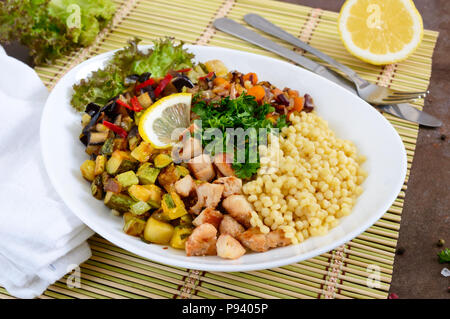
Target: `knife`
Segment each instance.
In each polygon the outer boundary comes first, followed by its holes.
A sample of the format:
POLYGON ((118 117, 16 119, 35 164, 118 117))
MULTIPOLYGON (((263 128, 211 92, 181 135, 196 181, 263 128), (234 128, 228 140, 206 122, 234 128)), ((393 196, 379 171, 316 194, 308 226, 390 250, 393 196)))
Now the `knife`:
MULTIPOLYGON (((337 73, 307 58, 268 39, 232 20, 227 18, 219 18, 214 21, 214 25, 217 29, 235 36, 277 54, 319 75, 324 77, 356 94, 357 92, 352 83, 337 73)), ((415 108, 408 104, 397 104, 395 105, 374 106, 379 110, 407 120, 413 122, 432 127, 441 126, 442 122, 430 115, 415 108)))

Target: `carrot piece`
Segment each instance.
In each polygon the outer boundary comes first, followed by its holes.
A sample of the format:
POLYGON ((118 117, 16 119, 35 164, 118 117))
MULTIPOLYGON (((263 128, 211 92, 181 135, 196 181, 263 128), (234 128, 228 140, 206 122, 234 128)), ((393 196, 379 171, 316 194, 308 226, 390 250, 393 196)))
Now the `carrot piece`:
POLYGON ((293 110, 299 112, 303 109, 304 103, 304 98, 302 97, 294 97, 294 106, 293 110))
POLYGON ((247 91, 248 96, 249 95, 251 95, 255 97, 256 101, 260 101, 263 99, 265 95, 265 91, 263 87, 259 85, 256 85, 252 87, 247 91))
POLYGON ((251 72, 246 74, 243 77, 244 82, 247 81, 249 81, 254 85, 258 83, 258 78, 256 74, 256 73, 251 72))
POLYGON ((221 77, 216 77, 213 81, 213 82, 215 86, 219 86, 221 85, 226 89, 230 88, 230 83, 225 79, 221 77))
POLYGON ((290 98, 299 97, 299 92, 297 90, 293 90, 289 89, 288 92, 288 94, 290 98))
POLYGON ((272 92, 274 95, 276 97, 281 94, 283 94, 283 93, 280 89, 276 88, 275 87, 272 91, 272 92))

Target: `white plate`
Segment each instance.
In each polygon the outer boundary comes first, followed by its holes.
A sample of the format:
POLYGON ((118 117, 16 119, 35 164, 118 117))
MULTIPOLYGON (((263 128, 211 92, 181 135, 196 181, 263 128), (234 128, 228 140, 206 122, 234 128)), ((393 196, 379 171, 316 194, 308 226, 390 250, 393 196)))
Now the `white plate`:
POLYGON ((327 121, 338 137, 351 140, 355 143, 360 153, 366 156, 367 160, 363 167, 369 174, 363 185, 364 191, 358 199, 351 215, 341 219, 340 225, 332 230, 325 236, 311 238, 300 244, 271 250, 264 253, 250 253, 235 261, 225 260, 215 256, 201 257, 187 257, 183 251, 147 244, 122 232, 123 220, 119 217, 113 216, 103 202, 91 197, 90 184, 81 177, 79 167, 87 157, 84 151, 85 147, 78 139, 81 130, 80 115, 74 111, 70 105, 72 85, 103 65, 113 52, 105 53, 85 61, 68 72, 56 85, 48 98, 41 121, 41 139, 43 159, 50 179, 55 189, 69 208, 89 227, 114 244, 140 256, 162 263, 175 266, 208 271, 246 271, 276 267, 302 261, 332 250, 357 236, 377 221, 388 209, 400 191, 406 172, 406 153, 401 139, 389 122, 372 107, 361 99, 335 84, 319 76, 296 66, 276 59, 229 49, 199 46, 186 46, 195 54, 198 61, 206 61, 212 59, 221 59, 229 69, 234 69, 244 72, 256 72, 259 78, 269 81, 279 87, 289 87, 311 95, 315 101, 317 113, 327 121))

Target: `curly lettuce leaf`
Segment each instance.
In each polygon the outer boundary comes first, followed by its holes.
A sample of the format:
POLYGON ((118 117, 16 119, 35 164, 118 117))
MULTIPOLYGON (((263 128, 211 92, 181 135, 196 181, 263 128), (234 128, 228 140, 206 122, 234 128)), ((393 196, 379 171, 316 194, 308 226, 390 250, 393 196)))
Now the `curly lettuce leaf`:
POLYGON ((73 85, 74 94, 72 95, 71 104, 76 110, 83 111, 88 103, 93 102, 100 105, 106 104, 108 100, 123 92, 125 88, 124 81, 125 77, 127 76, 132 63, 137 59, 140 59, 144 57, 143 53, 139 51, 137 46, 140 40, 137 39, 129 41, 128 46, 121 50, 117 51, 104 68, 93 72, 87 79, 83 79, 77 84, 73 85))
POLYGON ((67 28, 67 32, 71 37, 73 42, 86 46, 92 43, 99 32, 105 27, 107 22, 111 19, 115 11, 115 4, 109 0, 99 0, 95 1, 89 0, 50 0, 48 7, 48 11, 50 16, 65 22, 67 28))
POLYGON ((170 69, 176 70, 186 68, 192 67, 192 62, 193 54, 186 51, 183 47, 183 42, 175 46, 173 42, 169 37, 164 40, 155 41, 154 44, 153 53, 147 57, 134 62, 131 69, 131 73, 140 74, 147 72, 152 73, 152 77, 156 78, 165 76, 170 69))
POLYGON ((74 92, 71 102, 72 106, 79 111, 83 111, 88 103, 93 102, 103 106, 110 99, 123 92, 125 88, 125 77, 132 74, 141 74, 146 72, 150 72, 154 78, 165 76, 170 69, 179 69, 192 66, 192 62, 193 54, 188 53, 182 46, 182 44, 176 45, 169 38, 155 41, 153 50, 144 53, 138 49, 138 44, 141 40, 137 39, 129 41, 129 45, 125 48, 116 52, 113 57, 106 65, 103 69, 93 72, 90 77, 73 86, 74 92))
POLYGON ((17 40, 29 48, 35 64, 49 63, 79 47, 90 45, 100 31, 111 19, 114 13, 115 7, 112 0, 65 0, 9 0, 0 3, 0 40, 5 42, 17 40), (74 15, 73 9, 77 5, 80 9, 79 14, 74 15), (64 7, 66 4, 72 8, 64 7))

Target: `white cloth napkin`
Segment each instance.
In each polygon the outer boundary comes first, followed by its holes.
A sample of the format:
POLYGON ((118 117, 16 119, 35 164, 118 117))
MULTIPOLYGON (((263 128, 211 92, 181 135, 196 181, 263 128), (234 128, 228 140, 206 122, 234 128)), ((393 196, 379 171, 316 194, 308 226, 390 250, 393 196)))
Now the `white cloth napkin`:
POLYGON ((50 285, 91 256, 91 251, 86 241, 93 233, 64 205, 55 192, 45 171, 40 152, 39 130, 41 114, 49 92, 32 68, 17 60, 8 56, 0 45, 0 108, 1 112, 0 135, 0 285, 5 287, 9 293, 20 298, 32 298, 40 295, 50 285))

